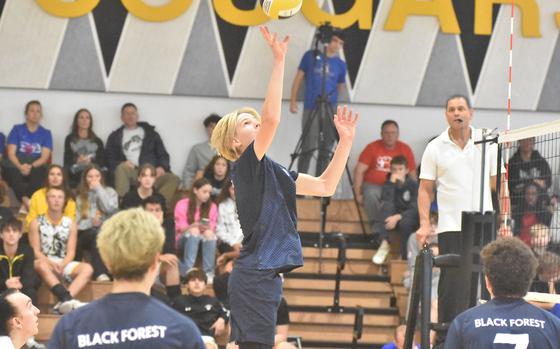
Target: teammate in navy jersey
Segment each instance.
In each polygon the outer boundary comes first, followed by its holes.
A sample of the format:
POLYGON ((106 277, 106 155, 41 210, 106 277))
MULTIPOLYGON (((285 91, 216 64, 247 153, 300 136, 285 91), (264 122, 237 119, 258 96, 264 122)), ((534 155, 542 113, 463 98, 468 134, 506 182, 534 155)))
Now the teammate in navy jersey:
POLYGON ((538 262, 529 248, 520 239, 507 237, 498 239, 486 246, 481 252, 481 258, 485 275, 486 285, 492 297, 487 303, 468 310, 459 315, 452 323, 447 336, 445 344, 446 349, 488 348, 497 349, 560 349, 560 321, 550 313, 534 306, 522 299, 526 294, 535 275, 538 262))
POLYGON ((76 310, 59 320, 48 344, 48 349, 100 348, 123 349, 205 349, 200 332, 192 321, 159 301, 149 296, 151 287, 159 272, 160 254, 164 241, 164 234, 159 221, 149 212, 136 208, 118 213, 105 222, 98 236, 97 241, 100 254, 104 262, 114 277, 113 289, 111 293, 76 310))
POLYGON ((354 136, 357 118, 345 107, 339 108, 334 120, 340 139, 329 165, 319 177, 290 172, 265 155, 272 142, 280 121, 285 57, 288 45, 288 36, 281 42, 265 28, 261 26, 261 32, 274 57, 271 76, 261 116, 255 109, 245 108, 233 112, 223 117, 216 126, 212 134, 211 143, 225 159, 233 161, 232 178, 235 189, 239 220, 244 237, 242 249, 229 279, 228 291, 231 309, 231 340, 237 342, 241 349, 271 348, 274 344, 277 311, 282 297, 282 283, 278 273, 287 272, 304 264, 300 238, 297 232, 296 195, 331 196, 335 191, 346 164, 354 136))

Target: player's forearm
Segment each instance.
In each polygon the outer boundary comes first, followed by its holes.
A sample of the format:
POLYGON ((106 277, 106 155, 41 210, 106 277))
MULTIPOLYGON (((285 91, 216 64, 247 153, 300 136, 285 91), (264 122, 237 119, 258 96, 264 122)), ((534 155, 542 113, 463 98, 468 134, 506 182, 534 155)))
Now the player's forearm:
POLYGON ((263 106, 262 114, 263 122, 274 122, 278 123, 280 120, 283 89, 283 83, 285 59, 274 59, 271 76, 267 90, 267 92, 263 106))
POLYGON ((334 193, 342 175, 351 149, 352 144, 352 140, 341 139, 336 148, 332 159, 330 163, 323 173, 320 178, 324 180, 325 192, 325 196, 332 196, 334 193))

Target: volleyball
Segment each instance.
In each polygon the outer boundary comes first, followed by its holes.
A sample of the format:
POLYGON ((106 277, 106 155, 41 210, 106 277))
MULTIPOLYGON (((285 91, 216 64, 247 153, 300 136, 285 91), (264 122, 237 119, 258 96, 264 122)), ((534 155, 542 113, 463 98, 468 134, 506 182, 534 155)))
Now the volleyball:
POLYGON ((273 19, 285 19, 291 17, 297 13, 300 9, 302 5, 303 0, 259 0, 262 9, 265 14, 269 17, 273 19))

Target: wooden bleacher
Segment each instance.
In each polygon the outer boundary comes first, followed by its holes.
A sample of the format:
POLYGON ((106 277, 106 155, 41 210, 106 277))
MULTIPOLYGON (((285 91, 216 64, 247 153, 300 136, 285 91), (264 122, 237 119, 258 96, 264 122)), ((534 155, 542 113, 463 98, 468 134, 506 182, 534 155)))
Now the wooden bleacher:
MULTIPOLYGON (((319 260, 318 236, 320 200, 298 200, 299 227, 301 232, 305 263, 304 267, 284 275, 284 294, 290 308, 290 336, 301 336, 304 348, 351 348, 354 319, 356 307, 360 306, 365 310, 363 335, 359 343, 360 348, 375 349, 392 340, 395 327, 402 321, 409 293, 402 285, 402 278, 407 262, 391 260, 385 268, 381 268, 370 262, 374 252, 369 236, 364 236, 361 229, 353 202, 348 200, 332 200, 328 210, 328 222, 326 231, 325 244, 322 254, 322 264, 319 260), (340 289, 340 306, 344 308, 343 312, 336 313, 330 312, 328 308, 332 307, 335 284, 336 262, 338 252, 333 234, 343 232, 347 238, 346 267, 342 274, 340 289)), ((59 317, 48 313, 56 301, 46 288, 40 288, 38 303, 42 313, 40 315, 38 341, 47 341, 59 317)), ((111 282, 90 282, 77 298, 83 301, 90 301, 101 297, 110 291, 111 282)), ((398 256, 398 244, 393 244, 392 257, 398 256)))

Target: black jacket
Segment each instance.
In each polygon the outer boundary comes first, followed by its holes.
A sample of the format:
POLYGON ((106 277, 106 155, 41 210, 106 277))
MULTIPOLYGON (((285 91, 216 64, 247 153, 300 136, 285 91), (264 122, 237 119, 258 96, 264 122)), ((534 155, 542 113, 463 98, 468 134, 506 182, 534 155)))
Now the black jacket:
POLYGON ((24 289, 37 288, 38 286, 38 278, 34 268, 34 254, 32 248, 27 245, 20 242, 14 258, 10 259, 6 254, 2 243, 0 243, 0 292, 4 291, 7 288, 5 283, 8 278, 12 277, 19 276, 24 289))
POLYGON ((198 297, 190 295, 181 295, 183 296, 176 297, 173 302, 173 308, 192 319, 197 325, 202 335, 209 336, 214 336, 214 331, 210 328, 219 318, 223 318, 227 324, 229 317, 229 311, 221 304, 217 298, 205 295, 198 297))
POLYGON ((539 152, 535 150, 531 155, 530 161, 522 161, 519 149, 509 160, 509 179, 508 183, 509 187, 512 204, 512 211, 518 211, 524 200, 524 190, 526 185, 536 179, 541 179, 545 181, 546 185, 545 189, 550 187, 552 182, 552 178, 550 166, 545 158, 543 158, 539 152))
MULTIPOLYGON (((139 160, 139 164, 142 165, 148 163, 156 167, 163 167, 168 173, 170 170, 170 161, 168 152, 166 150, 160 135, 155 131, 155 127, 145 122, 139 122, 138 126, 143 128, 145 132, 144 138, 142 144, 139 160)), ((122 126, 111 133, 108 137, 105 150, 107 163, 109 169, 112 173, 118 165, 126 160, 122 147, 122 141, 124 126, 122 126)))
POLYGON ((407 176, 405 181, 400 187, 388 180, 385 182, 382 188, 382 195, 381 199, 383 207, 383 211, 392 212, 391 214, 398 213, 403 216, 407 215, 418 215, 417 201, 418 195, 418 183, 407 176))

